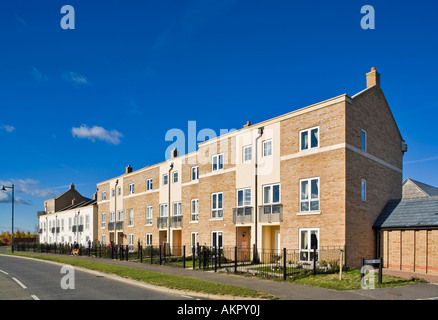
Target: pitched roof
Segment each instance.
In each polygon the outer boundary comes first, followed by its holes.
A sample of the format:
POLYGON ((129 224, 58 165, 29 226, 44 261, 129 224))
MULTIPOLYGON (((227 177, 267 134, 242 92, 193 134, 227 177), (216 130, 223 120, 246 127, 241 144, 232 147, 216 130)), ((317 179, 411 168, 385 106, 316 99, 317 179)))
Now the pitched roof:
POLYGON ((396 229, 411 228, 438 227, 438 197, 428 197, 426 198, 395 200, 389 201, 377 219, 373 227, 379 229, 392 228, 396 229))
POLYGON ((430 197, 437 196, 438 196, 438 188, 434 187, 418 181, 408 178, 403 182, 403 186, 409 181, 410 181, 416 185, 421 191, 425 193, 425 195, 430 197))
POLYGON ((83 201, 79 203, 68 206, 58 211, 58 212, 67 211, 72 209, 84 207, 98 203, 97 202, 97 200, 85 198, 85 201, 83 201))

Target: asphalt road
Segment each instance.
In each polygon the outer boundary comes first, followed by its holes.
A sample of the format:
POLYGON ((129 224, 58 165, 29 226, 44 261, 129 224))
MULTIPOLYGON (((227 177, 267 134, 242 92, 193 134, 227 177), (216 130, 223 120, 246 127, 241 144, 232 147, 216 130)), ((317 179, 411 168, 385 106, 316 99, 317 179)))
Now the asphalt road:
POLYGON ((86 272, 68 267, 63 270, 61 265, 46 262, 27 259, 19 257, 0 255, 0 300, 194 300, 190 297, 172 294, 137 285, 124 281, 116 280, 109 276, 93 273, 86 272))

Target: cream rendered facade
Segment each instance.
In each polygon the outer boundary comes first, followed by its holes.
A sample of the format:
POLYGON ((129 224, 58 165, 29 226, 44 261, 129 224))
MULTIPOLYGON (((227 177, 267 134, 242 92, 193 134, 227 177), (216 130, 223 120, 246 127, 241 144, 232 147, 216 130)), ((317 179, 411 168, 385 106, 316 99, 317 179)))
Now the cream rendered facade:
POLYGON ((240 129, 199 144, 196 152, 179 156, 175 154, 167 161, 134 171, 129 166, 123 175, 97 184, 98 190, 98 237, 104 244, 114 240, 114 212, 124 211, 116 228, 115 244, 144 245, 168 244, 172 246, 212 245, 279 250, 283 248, 302 250, 302 259, 307 259, 310 244, 315 242, 318 248, 333 246, 346 247, 346 263, 357 267, 361 257, 371 257, 375 253, 376 245, 372 225, 388 201, 401 196, 403 147, 404 143, 380 86, 380 75, 373 69, 367 76, 367 89, 351 97, 345 94, 254 125, 249 124, 240 129), (113 192, 117 182, 120 192, 113 192))

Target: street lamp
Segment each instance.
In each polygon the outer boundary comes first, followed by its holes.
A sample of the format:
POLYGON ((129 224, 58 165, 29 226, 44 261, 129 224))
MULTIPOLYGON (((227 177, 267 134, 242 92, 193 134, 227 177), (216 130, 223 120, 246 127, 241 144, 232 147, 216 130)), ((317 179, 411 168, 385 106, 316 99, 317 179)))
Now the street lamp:
POLYGON ((13 186, 3 186, 1 190, 4 191, 6 191, 6 189, 12 189, 12 229, 11 246, 11 251, 13 254, 14 250, 13 244, 14 240, 13 236, 14 232, 14 184, 11 185, 13 186))

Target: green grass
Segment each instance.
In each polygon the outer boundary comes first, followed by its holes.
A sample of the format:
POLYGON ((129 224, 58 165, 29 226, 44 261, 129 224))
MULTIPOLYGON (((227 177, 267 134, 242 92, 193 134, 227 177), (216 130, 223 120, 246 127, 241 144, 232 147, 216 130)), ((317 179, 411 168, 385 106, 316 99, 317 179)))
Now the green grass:
MULTIPOLYGON (((337 290, 353 290, 362 289, 361 286, 360 270, 352 269, 353 270, 344 271, 342 275, 342 281, 339 280, 339 273, 329 274, 322 274, 312 275, 312 274, 301 277, 292 278, 287 281, 297 284, 337 290)), ((381 285, 378 284, 378 273, 375 273, 375 288, 396 287, 417 284, 425 281, 421 279, 415 278, 409 279, 386 275, 383 275, 381 285)))
POLYGON ((19 256, 23 256, 61 263, 114 275, 158 286, 179 290, 196 292, 206 294, 210 294, 257 299, 278 299, 276 297, 264 292, 241 287, 186 277, 172 275, 129 267, 108 264, 100 262, 53 256, 26 254, 13 254, 19 256))

